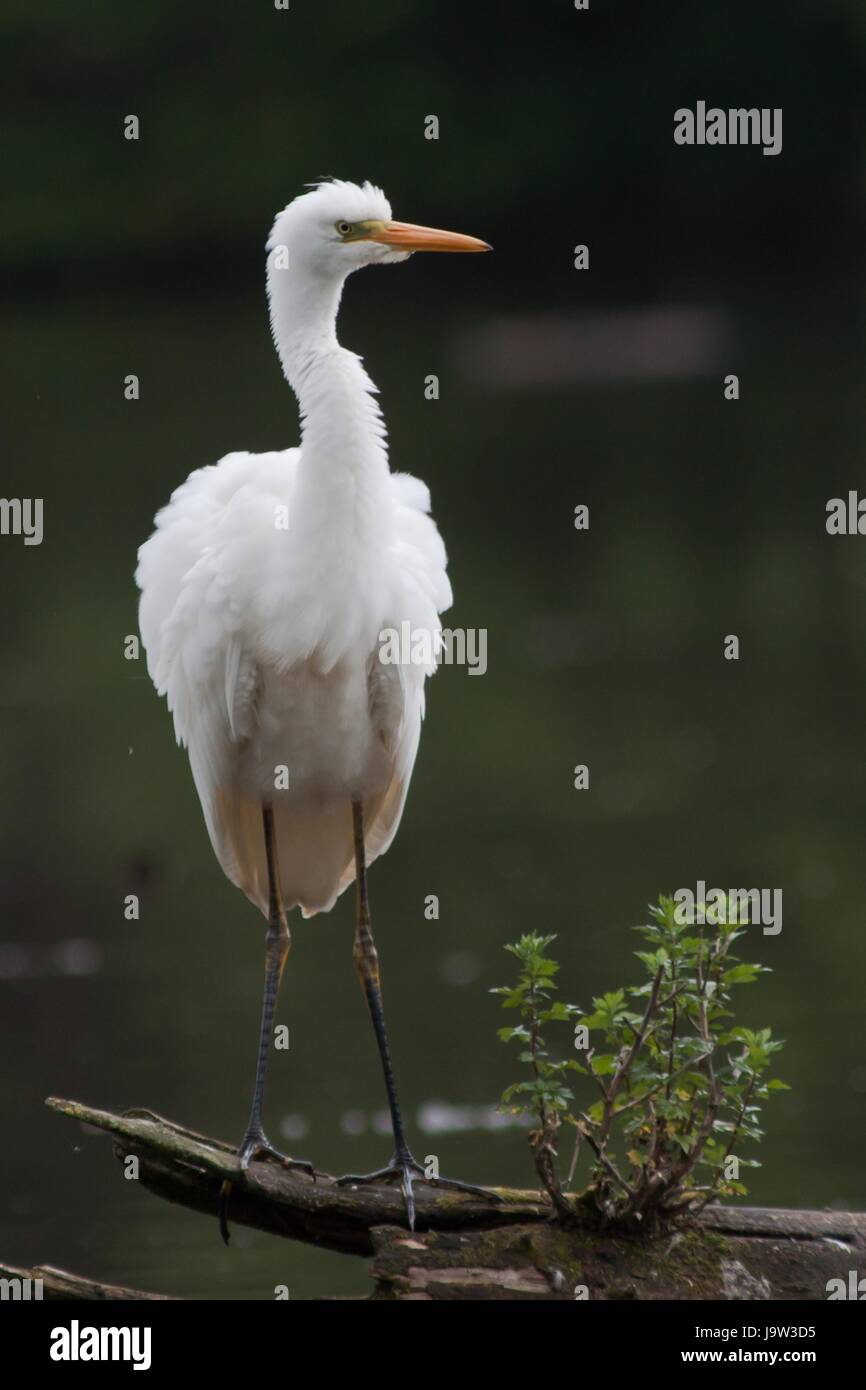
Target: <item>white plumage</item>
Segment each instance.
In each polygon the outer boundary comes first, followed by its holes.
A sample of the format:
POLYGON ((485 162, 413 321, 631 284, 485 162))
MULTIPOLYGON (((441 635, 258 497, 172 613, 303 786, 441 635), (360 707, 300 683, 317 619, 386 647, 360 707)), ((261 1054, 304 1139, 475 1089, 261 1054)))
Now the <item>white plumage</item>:
POLYGON ((378 188, 333 182, 300 196, 277 217, 268 244, 268 293, 273 336, 287 378, 298 396, 302 422, 301 447, 263 454, 234 453, 191 474, 156 518, 156 530, 139 551, 140 627, 152 679, 172 710, 177 738, 186 745, 212 845, 227 876, 267 915, 268 881, 262 825, 262 802, 272 803, 284 907, 300 906, 305 916, 328 910, 355 875, 351 802, 363 801, 367 862, 386 850, 398 827, 418 747, 426 680, 436 665, 381 663, 379 633, 408 621, 413 632, 429 631, 438 652, 441 613, 452 602, 444 546, 429 512, 429 490, 414 477, 389 471, 384 424, 360 357, 338 345, 335 323, 343 282, 350 271, 366 264, 403 260, 413 249, 476 250, 485 244, 432 244, 447 235, 392 222, 390 205, 378 188))

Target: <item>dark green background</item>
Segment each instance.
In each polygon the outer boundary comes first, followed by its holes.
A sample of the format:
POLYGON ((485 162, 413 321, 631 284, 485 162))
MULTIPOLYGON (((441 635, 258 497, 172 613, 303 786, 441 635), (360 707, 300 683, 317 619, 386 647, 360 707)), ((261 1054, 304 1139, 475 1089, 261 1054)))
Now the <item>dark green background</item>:
MULTIPOLYGON (((192 1296, 269 1298, 280 1282, 297 1298, 366 1288, 364 1263, 239 1231, 226 1253, 210 1220, 162 1204, 117 1176, 107 1145, 43 1110, 49 1092, 110 1106, 147 1105, 199 1130, 239 1139, 247 1113, 261 985, 263 924, 214 864, 187 766, 142 666, 123 660, 123 636, 136 630, 135 553, 157 508, 189 471, 235 448, 279 448, 297 441, 296 409, 270 346, 263 292, 263 242, 275 210, 322 174, 381 182, 399 218, 453 227, 493 241, 489 258, 426 257, 349 282, 340 329, 381 387, 395 465, 426 478, 451 558, 455 625, 489 629, 489 673, 481 680, 449 667, 435 677, 413 790, 397 843, 372 874, 372 900, 398 1072, 418 1154, 438 1153, 443 1171, 475 1180, 532 1181, 521 1132, 418 1133, 415 1107, 427 1100, 490 1106, 515 1071, 488 988, 509 975, 501 945, 529 927, 557 933, 564 996, 580 1003, 635 976, 633 925, 658 891, 696 883, 784 889, 784 932, 747 948, 775 972, 742 994, 742 1022, 769 1025, 789 1041, 778 1070, 795 1088, 774 1100, 752 1197, 761 1203, 864 1206, 866 1116, 863 719, 866 540, 825 535, 826 499, 864 485, 864 17, 858 4, 617 3, 504 5, 293 0, 287 14, 265 4, 6 3, 3 7, 4 172, 0 234, 5 375, 2 495, 45 498, 44 545, 0 540, 3 615, 0 987, 0 1259, 60 1264, 99 1277, 192 1296), (599 381, 539 356, 540 385, 507 384, 479 358, 477 329, 504 341, 513 315, 545 312, 581 331, 588 315, 674 306, 727 317, 728 343, 718 360, 676 379, 647 373, 599 381), (784 107, 784 153, 674 146, 673 111, 696 103, 784 107), (575 243, 590 244, 590 273, 571 269, 575 243), (572 790, 575 763, 591 765, 591 791, 572 790), (591 531, 574 533, 575 503, 591 505, 591 531), (726 371, 740 374, 741 401, 722 399, 726 371), (722 661, 722 639, 740 635, 740 663, 722 661), (141 894, 141 921, 124 921, 123 897, 141 894), (128 372, 141 376, 141 401, 122 399, 128 372), (138 144, 121 136, 128 112, 142 120, 138 144), (440 375, 441 400, 424 401, 427 373, 440 375), (441 920, 424 922, 427 894, 440 895, 441 920), (439 142, 422 138, 428 113, 442 122, 439 142)), ((352 902, 343 899, 331 916, 298 926, 279 1017, 291 1024, 292 1051, 275 1055, 266 1121, 275 1141, 288 1114, 307 1120, 296 1150, 332 1172, 377 1165, 388 1156, 386 1135, 344 1133, 340 1116, 383 1108, 374 1046, 351 964, 352 902)))

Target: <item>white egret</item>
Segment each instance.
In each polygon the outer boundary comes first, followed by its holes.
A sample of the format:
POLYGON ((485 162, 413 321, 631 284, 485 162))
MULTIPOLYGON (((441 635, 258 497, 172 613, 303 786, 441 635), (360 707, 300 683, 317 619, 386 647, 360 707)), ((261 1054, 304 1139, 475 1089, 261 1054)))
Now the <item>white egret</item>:
MULTIPOLYGON (((346 1183, 400 1178, 410 1225, 414 1225, 413 1181, 426 1177, 408 1147, 396 1093, 367 897, 366 867, 389 847, 399 824, 419 743, 426 680, 436 664, 388 664, 381 659, 380 634, 386 629, 430 633, 435 654, 441 637, 439 614, 452 602, 444 546, 429 512, 429 490, 416 478, 389 470, 384 423, 361 359, 337 342, 336 318, 344 281, 358 267, 404 261, 415 251, 480 252, 491 248, 474 237, 396 222, 383 192, 372 185, 332 181, 296 198, 277 216, 267 245, 267 290, 274 343, 301 415, 301 447, 259 454, 237 452, 192 473, 156 518, 156 530, 139 551, 140 625, 151 677, 173 713, 177 741, 186 745, 209 836, 223 871, 267 917, 265 985, 252 1111, 239 1151, 242 1170, 261 1153, 314 1173, 310 1164, 282 1156, 269 1144, 261 1124, 265 1075, 279 984, 291 942, 286 912, 298 906, 305 918, 329 910, 349 883, 356 882, 354 961, 369 1007, 381 1058, 393 1126, 394 1154, 387 1167, 374 1174, 349 1176, 346 1183)), ((437 1184, 477 1192, 470 1185, 434 1178, 437 1184)))

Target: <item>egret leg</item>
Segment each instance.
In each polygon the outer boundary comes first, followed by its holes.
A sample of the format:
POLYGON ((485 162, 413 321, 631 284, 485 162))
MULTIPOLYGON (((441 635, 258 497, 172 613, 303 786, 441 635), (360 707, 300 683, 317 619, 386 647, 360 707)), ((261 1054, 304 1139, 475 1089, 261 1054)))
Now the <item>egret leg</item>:
MULTIPOLYGON (((307 1161, 291 1159, 272 1146, 263 1131, 262 1112, 268 1059, 271 1043, 274 1016, 282 975, 291 945, 291 938, 281 893, 271 805, 264 804, 262 810, 269 884, 269 921, 266 937, 266 963, 264 992, 254 1091, 250 1119, 238 1152, 242 1171, 246 1171, 253 1160, 261 1155, 273 1158, 288 1168, 300 1168, 315 1179, 314 1167, 307 1161)), ((231 1182, 226 1180, 221 1187, 219 1212, 221 1232, 226 1245, 229 1239, 227 1219, 231 1182)))
POLYGON ((353 951, 353 960, 368 1006, 381 1059, 393 1130, 394 1152, 387 1166, 367 1174, 348 1174, 336 1179, 339 1185, 358 1185, 400 1179, 410 1230, 415 1228, 414 1181, 423 1181, 438 1187, 461 1191, 491 1200, 500 1200, 497 1195, 482 1188, 454 1180, 428 1177, 423 1167, 413 1156, 406 1140, 396 1089, 393 1066, 384 1015, 378 957, 372 932, 368 898, 362 803, 352 801, 356 880, 356 928, 353 951))

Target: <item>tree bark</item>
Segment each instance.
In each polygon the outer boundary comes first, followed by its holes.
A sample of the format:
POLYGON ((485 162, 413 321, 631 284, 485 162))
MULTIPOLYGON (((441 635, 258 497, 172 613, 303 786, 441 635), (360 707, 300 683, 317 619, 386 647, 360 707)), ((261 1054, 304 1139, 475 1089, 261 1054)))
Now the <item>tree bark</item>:
MULTIPOLYGON (((271 1160, 256 1162, 242 1175, 233 1147, 190 1131, 143 1109, 115 1114, 72 1101, 49 1099, 52 1110, 112 1134, 116 1155, 125 1163, 134 1158, 139 1182, 157 1195, 216 1217, 222 1182, 232 1181, 228 1221, 351 1254, 373 1256, 374 1300, 623 1299, 728 1299, 825 1300, 831 1279, 849 1280, 849 1271, 866 1268, 866 1214, 710 1206, 688 1226, 659 1234, 623 1233, 603 1228, 569 1196, 575 1220, 567 1227, 554 1220, 549 1198, 538 1192, 494 1187, 499 1200, 417 1186, 417 1231, 407 1230, 402 1195, 397 1186, 339 1187, 332 1176, 318 1172, 314 1181, 271 1160)), ((131 1290, 116 1290, 49 1268, 44 1271, 16 1271, 19 1277, 50 1277, 51 1298, 154 1298, 131 1290)))

